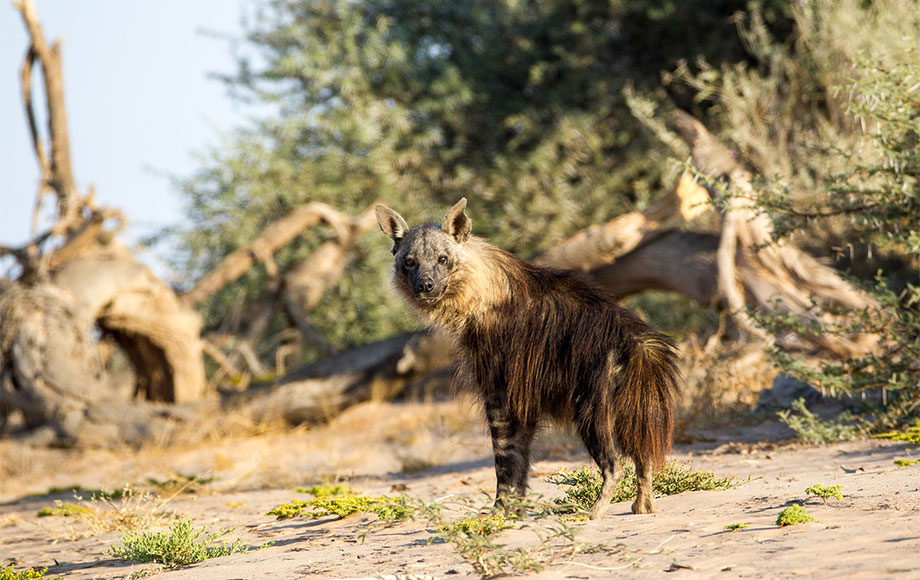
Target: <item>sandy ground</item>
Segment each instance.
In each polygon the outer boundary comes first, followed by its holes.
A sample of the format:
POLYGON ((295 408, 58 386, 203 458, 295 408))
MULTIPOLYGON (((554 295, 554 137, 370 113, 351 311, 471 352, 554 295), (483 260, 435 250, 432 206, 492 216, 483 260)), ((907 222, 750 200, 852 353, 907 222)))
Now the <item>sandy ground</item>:
MULTIPOLYGON (((354 489, 372 495, 405 493, 426 502, 436 498, 449 506, 464 497, 474 506, 484 506, 495 483, 487 438, 474 410, 460 403, 395 405, 369 404, 350 410, 327 427, 222 440, 181 448, 109 451, 95 450, 73 451, 32 448, 10 441, 0 441, 0 565, 48 568, 48 576, 81 579, 137 578, 152 573, 164 580, 192 579, 425 577, 474 578, 479 576, 450 543, 429 541, 436 532, 434 524, 421 518, 391 526, 374 525, 374 516, 356 515, 345 518, 277 520, 265 513, 278 504, 311 497, 293 488, 346 477, 354 489), (166 529, 170 517, 189 517, 198 525, 238 528, 227 537, 255 546, 274 541, 271 547, 214 559, 175 570, 120 560, 105 553, 122 539, 122 531, 94 533, 81 518, 37 517, 38 510, 54 506, 54 500, 73 501, 72 493, 46 494, 53 487, 115 488, 179 474, 214 478, 191 493, 156 499, 140 506, 145 513, 164 517, 151 523, 151 529, 166 529)), ((774 430, 749 429, 719 433, 713 441, 676 447, 674 457, 703 470, 751 481, 731 490, 694 492, 658 498, 659 514, 632 515, 626 503, 613 505, 603 521, 570 523, 577 543, 588 553, 564 554, 568 542, 557 541, 537 554, 557 559, 531 578, 660 578, 665 571, 684 578, 886 578, 920 578, 920 465, 897 468, 894 459, 920 456, 917 447, 873 440, 814 447, 778 442, 751 442, 774 430), (843 486, 843 501, 810 500, 805 506, 818 522, 779 529, 774 521, 788 503, 806 498, 805 488, 815 483, 843 486), (746 530, 725 531, 726 524, 748 523, 746 530)), ((562 492, 542 479, 559 468, 584 466, 589 460, 571 436, 548 432, 538 442, 532 473, 533 491, 549 498, 562 492)), ((534 548, 555 520, 532 518, 496 538, 508 550, 534 548)), ((448 511, 447 519, 463 515, 448 511)))

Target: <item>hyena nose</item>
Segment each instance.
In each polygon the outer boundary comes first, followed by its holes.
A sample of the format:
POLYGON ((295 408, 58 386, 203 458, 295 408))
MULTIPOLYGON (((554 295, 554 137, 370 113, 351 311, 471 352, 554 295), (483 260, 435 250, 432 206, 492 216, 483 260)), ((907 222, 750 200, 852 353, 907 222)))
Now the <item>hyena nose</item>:
POLYGON ((434 287, 434 283, 432 279, 429 278, 424 280, 419 281, 416 285, 416 292, 428 292, 432 291, 434 287))

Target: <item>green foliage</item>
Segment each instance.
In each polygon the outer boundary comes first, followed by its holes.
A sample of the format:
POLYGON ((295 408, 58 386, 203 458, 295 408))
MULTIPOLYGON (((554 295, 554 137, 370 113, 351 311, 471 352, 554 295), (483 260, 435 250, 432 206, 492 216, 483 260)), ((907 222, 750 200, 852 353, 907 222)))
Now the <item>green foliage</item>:
POLYGON ((513 527, 511 523, 502 515, 493 515, 491 516, 481 516, 460 520, 451 524, 439 527, 439 531, 445 532, 449 534, 458 534, 486 536, 496 534, 502 530, 513 527))
MULTIPOLYGON (((648 204, 653 195, 671 187, 663 152, 630 114, 621 90, 630 83, 642 88, 659 86, 659 71, 700 54, 715 63, 743 58, 742 41, 731 34, 731 15, 744 3, 735 0, 673 2, 668 0, 560 1, 525 3, 514 1, 369 0, 362 2, 275 0, 265 3, 251 21, 237 72, 224 78, 233 96, 270 111, 228 137, 223 145, 202 156, 200 171, 176 182, 185 198, 190 223, 171 232, 181 251, 175 264, 188 280, 203 274, 229 253, 251 241, 268 224, 306 201, 325 202, 355 215, 379 199, 399 209, 411 223, 442 219, 442 212, 463 195, 469 196, 474 231, 519 254, 531 255, 580 228, 648 204), (708 33, 687 35, 688 27, 708 33)), ((390 261, 387 241, 380 235, 360 240, 347 273, 312 313, 310 322, 329 343, 339 347, 384 337, 417 324, 387 292, 390 261)), ((201 305, 208 326, 231 320, 234 307, 270 290, 269 276, 258 266, 201 305)), ((314 227, 273 257, 282 273, 290 270, 333 233, 314 227)), ((787 2, 767 1, 774 14, 787 2)), ((275 327, 288 324, 278 316, 275 327)))
MULTIPOLYGON (((522 520, 518 527, 529 530, 539 539, 534 546, 510 548, 496 542, 495 537, 501 530, 514 527, 513 521, 499 515, 485 517, 479 516, 450 523, 445 522, 440 507, 435 504, 421 505, 418 512, 422 518, 436 525, 437 532, 429 541, 446 541, 484 578, 500 575, 538 572, 549 566, 561 561, 569 561, 578 554, 601 552, 623 556, 619 550, 612 550, 602 545, 585 544, 576 540, 577 530, 566 522, 554 518, 548 522, 544 521, 549 511, 537 509, 530 500, 509 498, 506 505, 509 513, 526 512, 535 514, 535 520, 522 520)), ((479 513, 484 510, 465 503, 463 507, 479 513)))
POLYGON ((62 502, 57 500, 54 507, 47 507, 40 509, 37 513, 37 517, 49 517, 53 516, 66 517, 77 516, 81 514, 85 514, 90 511, 86 506, 71 502, 62 502))
MULTIPOLYGON (((28 569, 17 572, 14 570, 13 566, 0 568, 0 580, 52 580, 45 578, 46 568, 42 569, 28 569)), ((53 580, 61 580, 61 577, 57 577, 53 580)))
POLYGON ((843 499, 843 493, 840 491, 843 486, 841 484, 830 486, 825 486, 821 484, 816 484, 806 488, 805 493, 809 494, 810 497, 820 497, 826 505, 828 498, 835 498, 839 501, 843 499))
POLYGON ((860 424, 850 424, 846 423, 852 418, 848 415, 842 415, 835 420, 827 421, 822 420, 807 408, 804 399, 797 399, 791 404, 791 408, 778 413, 779 419, 793 429, 801 441, 811 444, 825 444, 837 441, 850 440, 862 437, 865 433, 865 428, 860 424))
POLYGON ((163 495, 171 495, 181 493, 194 494, 200 492, 204 486, 213 482, 214 477, 205 477, 192 474, 192 475, 177 474, 173 477, 163 480, 159 480, 151 477, 146 480, 149 485, 155 489, 158 494, 163 495))
POLYGON ((810 515, 809 515, 804 507, 798 504, 795 504, 782 510, 778 516, 775 524, 781 527, 792 525, 802 524, 817 521, 810 515))
POLYGON ((195 529, 191 520, 183 519, 174 523, 168 532, 144 532, 130 531, 125 534, 119 547, 111 546, 109 553, 114 557, 140 562, 158 562, 171 568, 196 563, 207 559, 239 553, 247 553, 250 548, 238 540, 230 544, 214 545, 217 541, 232 532, 235 528, 224 529, 210 534, 207 527, 195 529))
POLYGON ((416 509, 403 497, 390 497, 384 496, 372 497, 353 494, 337 496, 318 496, 314 499, 303 501, 294 499, 290 504, 280 504, 266 514, 275 516, 279 519, 285 519, 303 516, 317 518, 335 515, 341 518, 360 512, 378 515, 378 521, 389 522, 399 521, 413 517, 416 509))
POLYGON ((724 529, 728 531, 735 531, 745 529, 751 526, 746 523, 733 523, 725 526, 724 529))
MULTIPOLYGON (((656 495, 672 495, 689 491, 724 490, 736 487, 744 482, 731 477, 718 478, 711 472, 696 471, 689 463, 671 461, 653 477, 653 490, 656 495)), ((551 484, 566 486, 564 498, 558 498, 553 501, 560 506, 556 513, 567 513, 575 511, 586 511, 593 505, 600 491, 602 480, 600 472, 594 467, 584 467, 574 470, 561 470, 547 477, 546 481, 551 484)), ((624 473, 613 496, 612 503, 635 499, 637 482, 635 468, 632 463, 624 461, 624 473)))
MULTIPOLYGON (((828 246, 845 246, 883 258, 888 270, 877 274, 874 284, 866 283, 880 307, 860 312, 843 312, 831 305, 814 305, 815 311, 833 315, 835 323, 819 324, 774 313, 756 313, 758 322, 772 333, 876 335, 880 341, 870 354, 841 360, 826 360, 816 369, 785 353, 777 353, 777 363, 786 372, 834 396, 869 395, 870 402, 880 399, 883 408, 869 409, 874 430, 901 424, 920 413, 920 289, 916 282, 920 256, 920 96, 920 4, 916 1, 821 0, 793 4, 794 31, 791 42, 774 40, 756 9, 748 14, 739 30, 757 66, 742 64, 718 68, 701 64, 696 74, 684 66, 676 76, 700 91, 697 96, 715 103, 725 133, 764 178, 750 200, 773 219, 776 238, 794 236, 828 246)), ((869 266, 853 273, 869 278, 877 267, 869 266)), ((727 192, 734 196, 749 197, 746 192, 727 192)))
POLYGON ((313 495, 318 498, 323 497, 342 495, 346 494, 350 492, 350 487, 345 484, 338 484, 336 485, 315 485, 308 488, 300 488, 293 490, 297 493, 307 493, 313 495))
POLYGON ((887 439, 897 441, 903 441, 911 443, 915 445, 920 445, 920 422, 916 422, 911 426, 906 427, 901 430, 895 431, 891 431, 875 435, 876 438, 887 439))
POLYGON ((911 466, 920 463, 920 461, 916 460, 911 460, 900 458, 894 460, 894 463, 898 468, 911 466))

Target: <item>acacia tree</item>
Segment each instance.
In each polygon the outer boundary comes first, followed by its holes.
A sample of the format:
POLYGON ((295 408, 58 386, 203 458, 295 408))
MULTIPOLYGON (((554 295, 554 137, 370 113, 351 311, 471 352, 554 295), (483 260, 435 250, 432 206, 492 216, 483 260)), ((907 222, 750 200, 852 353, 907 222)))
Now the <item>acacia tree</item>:
MULTIPOLYGON (((658 71, 700 53, 716 63, 744 57, 729 17, 743 2, 552 1, 533 4, 476 0, 441 2, 408 0, 355 2, 321 1, 272 1, 254 16, 237 73, 225 78, 232 95, 267 106, 273 113, 230 135, 225 146, 209 152, 200 171, 180 183, 188 201, 191 227, 178 233, 186 252, 177 262, 193 279, 254 238, 269 223, 305 201, 322 201, 349 213, 361 211, 375 200, 385 200, 413 221, 432 219, 433 208, 448 207, 463 195, 471 197, 478 233, 519 254, 532 256, 581 229, 635 208, 642 210, 676 177, 651 135, 630 115, 621 91, 629 82, 641 87, 658 85, 658 71)), ((392 300, 380 298, 387 283, 388 260, 377 239, 357 242, 354 263, 309 317, 317 332, 310 349, 317 356, 322 340, 334 348, 386 337, 415 325, 392 300)), ((238 303, 258 303, 270 290, 272 275, 256 267, 201 305, 208 326, 216 327, 238 303)), ((289 271, 328 237, 311 231, 274 256, 279 272, 289 271)), ((289 326, 289 320, 275 316, 274 332, 289 326)))

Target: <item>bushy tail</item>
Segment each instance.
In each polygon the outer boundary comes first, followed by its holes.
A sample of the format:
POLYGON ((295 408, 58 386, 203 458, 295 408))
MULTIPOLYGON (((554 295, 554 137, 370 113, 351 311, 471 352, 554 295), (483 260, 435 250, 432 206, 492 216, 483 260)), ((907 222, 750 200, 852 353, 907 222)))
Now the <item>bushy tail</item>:
POLYGON ((662 467, 672 444, 674 423, 674 408, 680 395, 680 375, 677 365, 677 356, 674 344, 659 333, 647 333, 638 337, 633 351, 622 369, 622 375, 613 400, 614 428, 620 450, 628 456, 655 469, 662 467))

